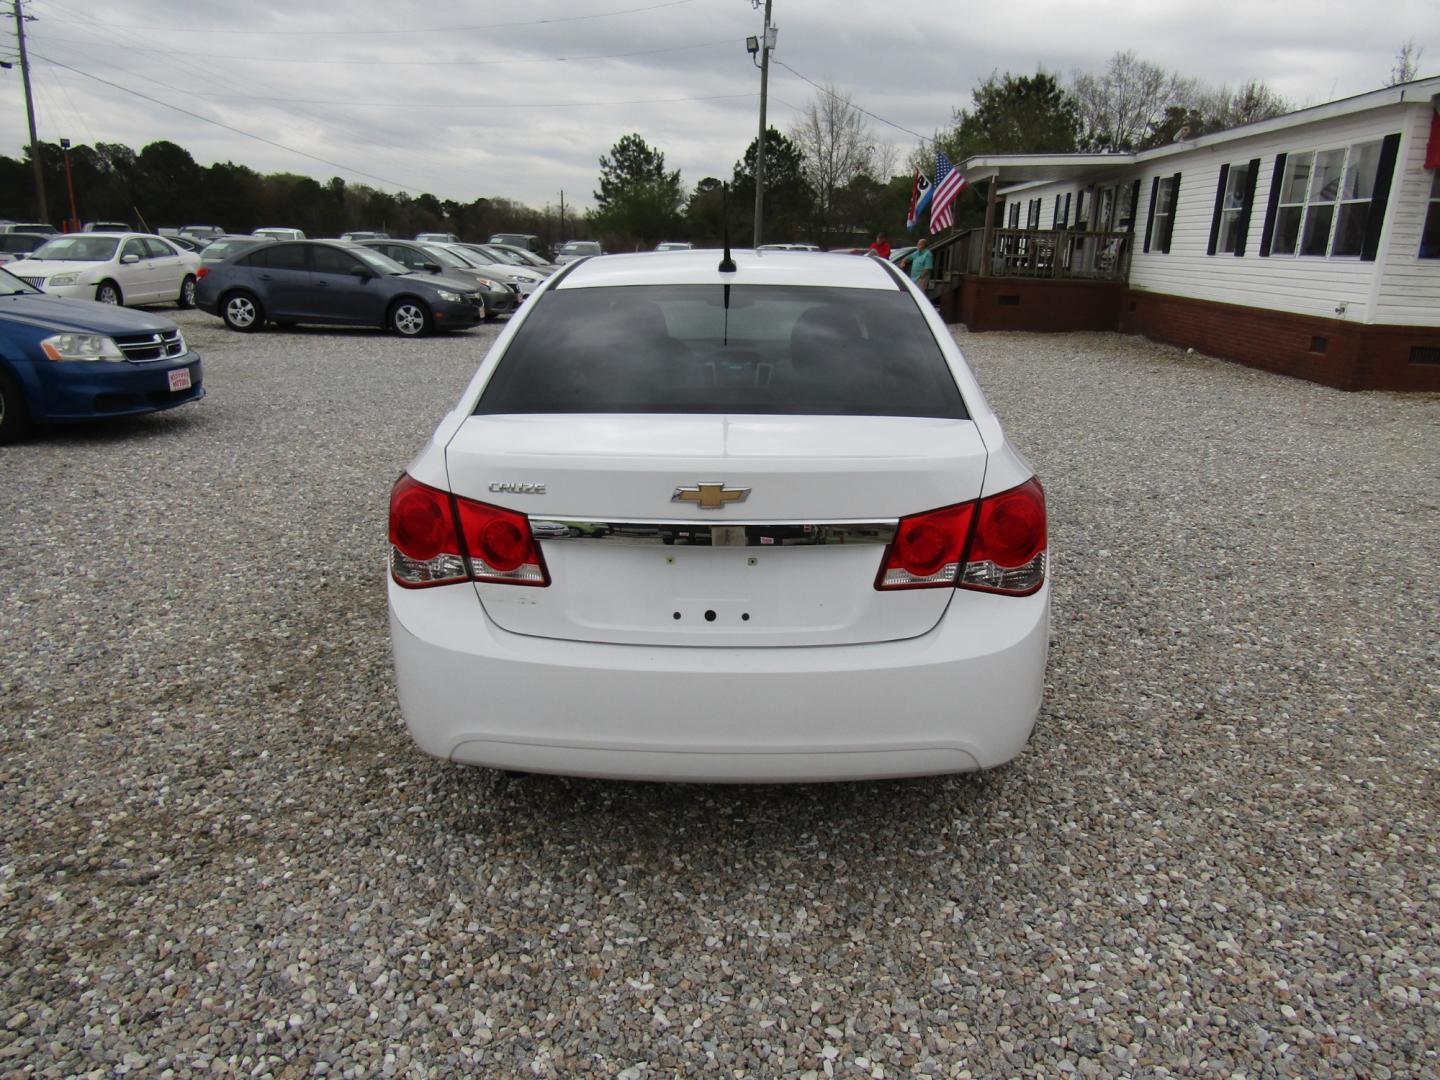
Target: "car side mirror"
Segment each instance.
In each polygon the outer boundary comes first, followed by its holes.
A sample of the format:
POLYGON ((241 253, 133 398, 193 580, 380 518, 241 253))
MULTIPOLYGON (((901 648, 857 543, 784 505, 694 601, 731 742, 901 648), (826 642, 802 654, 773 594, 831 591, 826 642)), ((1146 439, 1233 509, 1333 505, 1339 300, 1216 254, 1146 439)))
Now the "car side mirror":
POLYGON ((440 273, 442 268, 439 264, 431 262, 422 264, 424 269, 432 274, 436 274, 440 273))
POLYGON ((350 274, 362 280, 367 281, 374 276, 369 269, 362 267, 356 267, 350 271, 350 274))
POLYGON ((140 256, 133 254, 123 254, 120 260, 122 265, 128 265, 138 263, 140 260, 140 256))

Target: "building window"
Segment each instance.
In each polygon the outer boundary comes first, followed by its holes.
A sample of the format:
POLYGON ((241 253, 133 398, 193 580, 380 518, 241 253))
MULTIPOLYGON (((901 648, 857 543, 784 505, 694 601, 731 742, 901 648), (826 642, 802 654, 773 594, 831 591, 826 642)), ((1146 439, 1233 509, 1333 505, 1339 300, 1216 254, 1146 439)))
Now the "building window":
POLYGON ((1440 169, 1433 174, 1427 213, 1425 218, 1419 251, 1419 258, 1440 259, 1440 169))
POLYGON ((1027 228, 1034 230, 1039 229, 1042 200, 1037 198, 1029 201, 1027 204, 1027 228))
POLYGON ((1282 255, 1359 257, 1362 253, 1380 163, 1382 142, 1378 140, 1349 146, 1288 156, 1277 208, 1272 253, 1282 255))
POLYGON ((1102 231, 1107 232, 1112 230, 1114 218, 1116 189, 1112 187, 1105 187, 1099 191, 1099 213, 1095 231, 1102 231))
POLYGON ((1157 251, 1167 254, 1170 250, 1181 175, 1177 173, 1169 177, 1156 177, 1152 182, 1152 195, 1149 220, 1146 236, 1145 251, 1157 251))
POLYGON ((1221 253, 1238 254, 1244 252, 1244 234, 1249 221, 1251 205, 1254 192, 1254 167, 1258 162, 1230 165, 1223 180, 1224 188, 1221 197, 1215 250, 1221 253))
POLYGON ((1018 201, 1011 203, 1008 208, 1007 227, 1012 228, 1019 228, 1019 213, 1020 207, 1018 201))
POLYGON ((1139 182, 1135 180, 1133 184, 1120 185, 1117 189, 1114 227, 1115 231, 1128 231, 1133 224, 1135 198, 1139 182))

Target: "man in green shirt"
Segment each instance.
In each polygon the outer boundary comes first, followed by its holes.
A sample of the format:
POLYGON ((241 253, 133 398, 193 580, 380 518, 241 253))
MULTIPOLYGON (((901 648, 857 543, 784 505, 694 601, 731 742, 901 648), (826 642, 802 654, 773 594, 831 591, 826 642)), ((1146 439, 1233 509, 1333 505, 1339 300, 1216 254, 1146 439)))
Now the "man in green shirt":
POLYGON ((928 250, 928 244, 926 239, 922 238, 917 241, 917 250, 905 259, 912 280, 923 290, 928 289, 933 268, 933 253, 928 250))

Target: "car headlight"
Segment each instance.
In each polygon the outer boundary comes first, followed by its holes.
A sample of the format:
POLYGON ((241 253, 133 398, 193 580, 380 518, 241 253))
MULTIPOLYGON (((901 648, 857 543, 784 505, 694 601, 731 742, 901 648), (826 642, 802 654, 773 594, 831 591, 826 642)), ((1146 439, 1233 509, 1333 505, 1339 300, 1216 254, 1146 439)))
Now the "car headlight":
POLYGON ((49 278, 48 284, 54 286, 65 286, 77 284, 81 274, 74 272, 57 274, 49 278))
POLYGON ((54 361, 124 361, 124 355, 112 338, 103 335, 80 333, 63 333, 44 339, 40 344, 42 350, 48 358, 54 361))
POLYGON ((503 290, 503 286, 498 283, 494 280, 486 278, 476 278, 477 282, 480 287, 489 290, 503 290))
POLYGON ((438 290, 438 296, 446 302, 457 303, 462 301, 461 295, 455 292, 441 289, 443 290, 438 290))

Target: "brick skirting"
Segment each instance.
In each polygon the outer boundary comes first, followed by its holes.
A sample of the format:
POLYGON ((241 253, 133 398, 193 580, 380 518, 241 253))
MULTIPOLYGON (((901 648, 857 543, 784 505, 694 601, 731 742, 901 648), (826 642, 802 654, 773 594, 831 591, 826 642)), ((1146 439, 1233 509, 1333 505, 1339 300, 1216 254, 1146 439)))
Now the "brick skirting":
POLYGON ((1140 334, 1156 341, 1192 348, 1204 354, 1346 390, 1440 391, 1440 327, 1378 326, 1131 290, 1119 282, 981 277, 967 274, 954 287, 942 289, 937 302, 946 321, 963 323, 972 331, 1118 331, 1140 334))
POLYGON ((1440 327, 1380 326, 1127 290, 1119 317, 1118 329, 1276 373, 1297 377, 1345 390, 1412 390, 1440 391, 1440 348, 1440 327))

